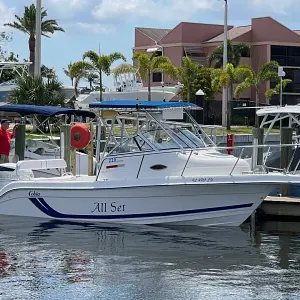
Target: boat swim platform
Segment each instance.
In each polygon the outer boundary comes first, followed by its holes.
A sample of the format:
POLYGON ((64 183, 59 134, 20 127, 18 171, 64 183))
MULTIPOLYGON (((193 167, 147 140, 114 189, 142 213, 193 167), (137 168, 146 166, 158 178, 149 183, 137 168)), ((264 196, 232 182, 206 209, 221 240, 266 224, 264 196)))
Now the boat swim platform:
POLYGON ((285 220, 290 220, 300 221, 300 198, 292 197, 269 196, 266 197, 266 198, 257 210, 259 217, 268 219, 285 220))

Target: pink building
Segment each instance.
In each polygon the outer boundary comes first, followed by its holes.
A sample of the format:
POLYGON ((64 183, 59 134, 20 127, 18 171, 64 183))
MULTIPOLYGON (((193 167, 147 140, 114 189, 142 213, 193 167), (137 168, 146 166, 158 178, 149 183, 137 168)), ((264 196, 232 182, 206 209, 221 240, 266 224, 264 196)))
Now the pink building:
MULTIPOLYGON (((284 92, 284 103, 292 104, 296 104, 300 103, 300 30, 291 30, 270 17, 265 17, 261 18, 252 18, 251 25, 238 27, 228 26, 228 37, 234 43, 245 42, 251 44, 251 57, 243 57, 240 64, 248 64, 257 70, 260 65, 271 60, 276 60, 283 66, 286 73, 286 78, 292 79, 293 83, 287 86, 284 92)), ((208 66, 207 59, 208 55, 218 46, 222 43, 224 38, 223 29, 223 25, 182 22, 172 29, 135 28, 135 42, 134 51, 145 52, 150 48, 159 48, 162 55, 168 56, 174 65, 181 66, 183 56, 188 56, 195 62, 208 66)), ((163 81, 167 83, 172 81, 167 78, 163 78, 162 73, 154 73, 152 77, 152 85, 158 85, 163 81)), ((255 96, 254 91, 249 90, 242 95, 242 99, 255 101, 255 96)), ((261 87, 261 102, 265 102, 264 95, 265 91, 269 88, 272 83, 268 82, 261 87)), ((277 101, 276 97, 272 101, 277 101)))

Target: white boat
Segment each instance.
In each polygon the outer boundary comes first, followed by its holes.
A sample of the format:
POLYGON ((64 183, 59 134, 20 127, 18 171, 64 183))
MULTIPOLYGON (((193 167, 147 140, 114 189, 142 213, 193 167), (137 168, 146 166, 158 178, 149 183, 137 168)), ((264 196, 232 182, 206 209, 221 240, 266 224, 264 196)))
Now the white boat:
MULTIPOLYGON (((148 101, 148 87, 144 87, 141 81, 139 81, 134 73, 128 73, 124 74, 121 74, 116 77, 114 76, 114 89, 108 89, 106 88, 102 95, 103 95, 103 101, 116 100, 128 100, 137 99, 141 101, 148 101)), ((178 94, 183 85, 179 83, 175 85, 167 85, 163 83, 159 86, 155 86, 151 87, 151 101, 170 101, 175 98, 178 94)), ((88 109, 89 104, 96 103, 100 101, 100 91, 94 91, 87 94, 82 94, 78 96, 75 102, 76 108, 84 109, 88 109)))
MULTIPOLYGON (((94 118, 95 114, 89 111, 80 110, 80 111, 66 108, 50 106, 40 106, 16 104, 12 104, 8 105, 4 105, 0 106, 0 112, 16 113, 24 117, 29 116, 34 118, 36 127, 38 127, 36 116, 42 116, 47 119, 43 121, 45 124, 50 117, 71 115, 94 118)), ((25 151, 24 156, 25 160, 36 160, 59 159, 63 150, 54 141, 55 137, 51 135, 47 137, 48 142, 44 139, 25 139, 25 151)), ((76 175, 88 175, 88 154, 76 151, 76 175)), ((60 170, 52 168, 54 169, 36 170, 33 171, 35 177, 47 177, 60 176, 61 174, 60 170)), ((15 162, 19 159, 15 155, 15 140, 12 138, 10 153, 10 162, 15 162)))
POLYGON ((73 176, 65 173, 62 177, 44 178, 34 178, 33 170, 56 168, 63 169, 66 165, 63 160, 26 161, 18 162, 15 166, 2 164, 2 168, 8 168, 12 170, 2 170, 0 185, 0 214, 7 215, 47 218, 85 222, 90 221, 139 224, 163 224, 239 226, 251 215, 269 193, 280 183, 300 183, 300 176, 287 173, 274 172, 270 173, 262 167, 259 171, 251 171, 248 163, 242 159, 221 153, 195 122, 195 134, 181 127, 172 127, 167 124, 166 119, 182 118, 183 111, 193 120, 188 110, 198 108, 196 105, 184 102, 160 102, 108 101, 89 106, 100 111, 101 124, 109 121, 111 125, 110 133, 103 152, 97 147, 97 158, 99 157, 96 176, 73 176), (125 123, 127 116, 136 116, 137 131, 131 135, 122 127, 121 140, 115 141, 116 145, 108 154, 104 154, 109 144, 114 140, 113 129, 115 122, 125 123))

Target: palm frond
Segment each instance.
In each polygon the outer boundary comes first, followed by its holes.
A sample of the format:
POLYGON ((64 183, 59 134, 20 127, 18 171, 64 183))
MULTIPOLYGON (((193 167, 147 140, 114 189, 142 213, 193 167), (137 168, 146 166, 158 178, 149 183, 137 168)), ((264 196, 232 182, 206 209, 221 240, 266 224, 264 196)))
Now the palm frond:
MULTIPOLYGON (((273 94, 278 94, 280 93, 280 89, 281 89, 280 83, 279 83, 272 89, 268 89, 265 94, 266 99, 269 100, 270 100, 273 94)), ((284 90, 286 86, 290 83, 292 83, 292 80, 290 79, 285 79, 283 80, 282 81, 282 90, 284 90)))
POLYGON ((95 67, 96 69, 99 61, 99 57, 101 57, 94 51, 90 50, 86 52, 83 55, 83 59, 84 61, 87 57, 95 67))
POLYGON ((112 72, 115 78, 122 74, 129 74, 127 73, 136 74, 137 72, 137 68, 131 64, 123 63, 115 68, 112 72))
POLYGON ((125 57, 122 53, 118 52, 114 52, 109 55, 109 56, 111 63, 111 64, 118 60, 124 60, 122 61, 126 62, 126 58, 125 57))

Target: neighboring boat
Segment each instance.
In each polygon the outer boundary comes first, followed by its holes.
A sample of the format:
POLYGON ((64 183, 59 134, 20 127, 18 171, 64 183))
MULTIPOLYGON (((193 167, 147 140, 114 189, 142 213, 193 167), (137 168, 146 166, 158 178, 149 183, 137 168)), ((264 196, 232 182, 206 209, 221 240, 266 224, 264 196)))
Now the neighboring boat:
MULTIPOLYGON (((107 89, 103 92, 103 101, 116 100, 130 100, 137 99, 141 101, 148 101, 148 87, 144 87, 141 81, 139 81, 134 73, 127 73, 125 74, 121 74, 117 76, 114 76, 114 89, 111 90, 107 89)), ((170 101, 178 96, 178 94, 183 85, 179 83, 175 85, 167 85, 163 83, 159 86, 155 86, 151 87, 151 101, 170 101)), ((77 98, 75 104, 77 106, 76 108, 84 109, 88 109, 89 104, 95 103, 100 101, 100 91, 95 91, 91 92, 87 95, 85 90, 82 90, 83 94, 80 94, 77 98)))
MULTIPOLYGON (((77 110, 52 106, 40 106, 16 104, 12 104, 8 105, 4 105, 0 106, 0 112, 12 113, 16 113, 24 117, 41 116, 45 117, 44 124, 47 120, 47 118, 58 116, 68 116, 72 115, 77 116, 94 118, 96 116, 93 112, 81 110, 77 110)), ((61 149, 54 141, 54 136, 48 137, 49 143, 41 139, 26 139, 25 144, 25 152, 24 154, 25 160, 38 160, 57 159, 61 157, 61 149)), ((88 155, 78 151, 76 153, 76 175, 88 175, 88 155)), ((60 170, 53 168, 54 169, 36 170, 33 171, 35 177, 47 177, 60 176, 61 174, 60 170)), ((14 138, 11 142, 10 161, 14 161, 18 160, 15 156, 15 141, 14 138)))
POLYGON ((190 110, 199 108, 194 104, 183 102, 161 102, 109 101, 90 105, 91 108, 101 111, 99 126, 110 119, 111 129, 104 149, 100 150, 97 142, 97 176, 74 176, 67 174, 60 177, 46 178, 34 178, 33 170, 55 168, 63 169, 66 165, 63 160, 23 161, 16 164, 14 170, 10 164, 0 166, 13 169, 1 172, 0 193, 0 214, 78 221, 90 221, 141 224, 150 224, 215 225, 238 226, 246 220, 276 186, 281 183, 300 183, 300 176, 276 172, 269 173, 262 168, 258 171, 251 171, 248 163, 242 159, 221 153, 190 115, 190 110), (133 116, 136 121, 137 132, 130 134, 123 125, 120 140, 114 140, 114 125, 117 121, 123 124, 133 116), (168 126, 167 119, 182 119, 184 113, 190 117, 195 127, 195 133, 181 127, 168 126), (108 146, 113 140, 116 144, 109 153, 105 154, 108 146))

